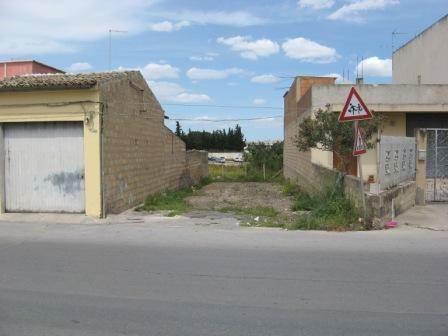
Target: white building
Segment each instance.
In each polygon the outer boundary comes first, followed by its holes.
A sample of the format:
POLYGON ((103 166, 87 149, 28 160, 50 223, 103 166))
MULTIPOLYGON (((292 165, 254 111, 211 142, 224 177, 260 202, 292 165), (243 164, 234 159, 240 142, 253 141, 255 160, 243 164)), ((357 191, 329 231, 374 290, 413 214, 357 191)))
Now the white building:
POLYGON ((393 55, 393 84, 448 84, 448 14, 441 19, 422 32, 410 41, 395 51, 393 55))

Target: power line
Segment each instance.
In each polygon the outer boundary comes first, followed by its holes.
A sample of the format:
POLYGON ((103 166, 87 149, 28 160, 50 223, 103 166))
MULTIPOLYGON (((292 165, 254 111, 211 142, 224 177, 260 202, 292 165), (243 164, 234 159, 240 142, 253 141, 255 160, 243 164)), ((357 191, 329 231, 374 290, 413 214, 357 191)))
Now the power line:
POLYGON ((230 108, 251 109, 259 109, 278 110, 283 110, 283 108, 281 107, 267 106, 257 106, 237 105, 224 105, 204 104, 192 104, 172 103, 166 103, 161 105, 172 106, 195 107, 204 107, 225 108, 230 108))
POLYGON ((228 119, 205 119, 203 118, 199 119, 179 118, 171 118, 167 120, 174 121, 186 121, 207 122, 230 122, 247 121, 266 120, 283 118, 283 115, 273 115, 275 116, 270 116, 254 118, 248 118, 228 119))

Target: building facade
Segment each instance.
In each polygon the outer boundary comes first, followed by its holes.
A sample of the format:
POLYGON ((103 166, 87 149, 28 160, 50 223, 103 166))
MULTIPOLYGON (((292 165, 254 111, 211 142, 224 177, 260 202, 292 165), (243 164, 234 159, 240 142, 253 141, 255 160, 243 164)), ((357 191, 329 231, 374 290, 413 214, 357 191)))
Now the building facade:
MULTIPOLYGON (((284 113, 285 131, 284 156, 284 177, 310 190, 317 189, 320 185, 319 176, 314 173, 320 167, 331 169, 336 168, 337 163, 332 152, 313 149, 307 152, 300 152, 295 145, 295 138, 297 134, 299 124, 307 117, 312 117, 317 111, 329 109, 335 113, 340 113, 347 98, 352 85, 332 84, 321 84, 329 79, 303 77, 297 77, 284 97, 284 113), (314 83, 310 87, 309 83, 314 83)), ((413 136, 416 129, 425 127, 427 120, 434 116, 439 120, 445 121, 448 128, 448 85, 359 85, 355 87, 369 108, 374 113, 380 113, 385 117, 380 129, 381 135, 394 136, 413 136), (423 120, 420 124, 419 120, 423 120)), ((376 180, 378 179, 378 161, 377 148, 369 150, 361 159, 365 183, 370 175, 376 180)), ((356 165, 352 174, 358 176, 356 165)))
POLYGON ((393 84, 448 84, 448 14, 394 52, 393 57, 393 84))
POLYGON ((39 62, 32 60, 17 60, 15 61, 0 61, 0 80, 1 80, 7 77, 12 77, 21 75, 40 74, 60 73, 64 73, 63 71, 39 62))
POLYGON ((118 213, 141 203, 148 195, 193 184, 207 173, 207 153, 189 153, 185 151, 185 144, 164 125, 164 111, 142 76, 138 71, 90 74, 11 77, 0 82, 0 160, 5 164, 0 164, 0 210, 8 212, 68 212, 85 213, 90 216, 101 217, 109 213, 118 213))

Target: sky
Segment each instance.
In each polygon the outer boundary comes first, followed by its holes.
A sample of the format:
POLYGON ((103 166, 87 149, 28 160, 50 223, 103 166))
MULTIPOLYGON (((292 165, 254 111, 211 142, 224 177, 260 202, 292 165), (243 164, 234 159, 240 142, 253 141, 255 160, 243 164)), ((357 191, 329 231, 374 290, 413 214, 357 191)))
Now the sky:
POLYGON ((0 1, 0 19, 2 31, 0 38, 0 60, 21 59, 34 59, 72 73, 132 69, 140 70, 170 118, 166 123, 173 129, 175 120, 179 120, 184 130, 207 130, 232 127, 238 122, 241 126, 248 141, 283 139, 283 96, 296 75, 320 75, 337 77, 339 82, 354 80, 357 70, 362 69, 366 83, 390 83, 392 70, 392 49, 397 48, 448 13, 448 0, 228 0, 224 1, 204 0, 81 0, 17 0, 13 1, 0 1))

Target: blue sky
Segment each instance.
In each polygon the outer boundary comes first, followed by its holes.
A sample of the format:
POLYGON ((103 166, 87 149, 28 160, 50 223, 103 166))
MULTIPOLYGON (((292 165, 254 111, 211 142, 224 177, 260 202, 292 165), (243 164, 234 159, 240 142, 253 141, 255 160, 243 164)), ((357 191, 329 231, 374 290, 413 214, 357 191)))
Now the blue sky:
MULTIPOLYGON (((283 95, 295 75, 333 75, 341 77, 344 70, 353 81, 358 59, 364 58, 364 74, 368 83, 389 83, 391 72, 392 32, 397 30, 394 46, 398 47, 448 12, 447 0, 306 0, 229 0, 223 1, 189 0, 129 0, 125 1, 101 0, 19 0, 0 4, 0 21, 2 25, 2 35, 0 39, 0 59, 35 59, 71 72, 105 71, 109 69, 108 53, 109 29, 127 31, 112 33, 112 69, 140 69, 171 118, 193 119, 181 122, 184 129, 211 129, 233 126, 236 122, 206 122, 202 120, 242 119, 282 115, 283 95), (218 106, 238 106, 234 108, 222 108, 218 106)), ((282 117, 270 119, 240 122, 248 140, 262 140, 283 139, 282 117)), ((173 127, 173 121, 167 121, 168 126, 173 127)))

